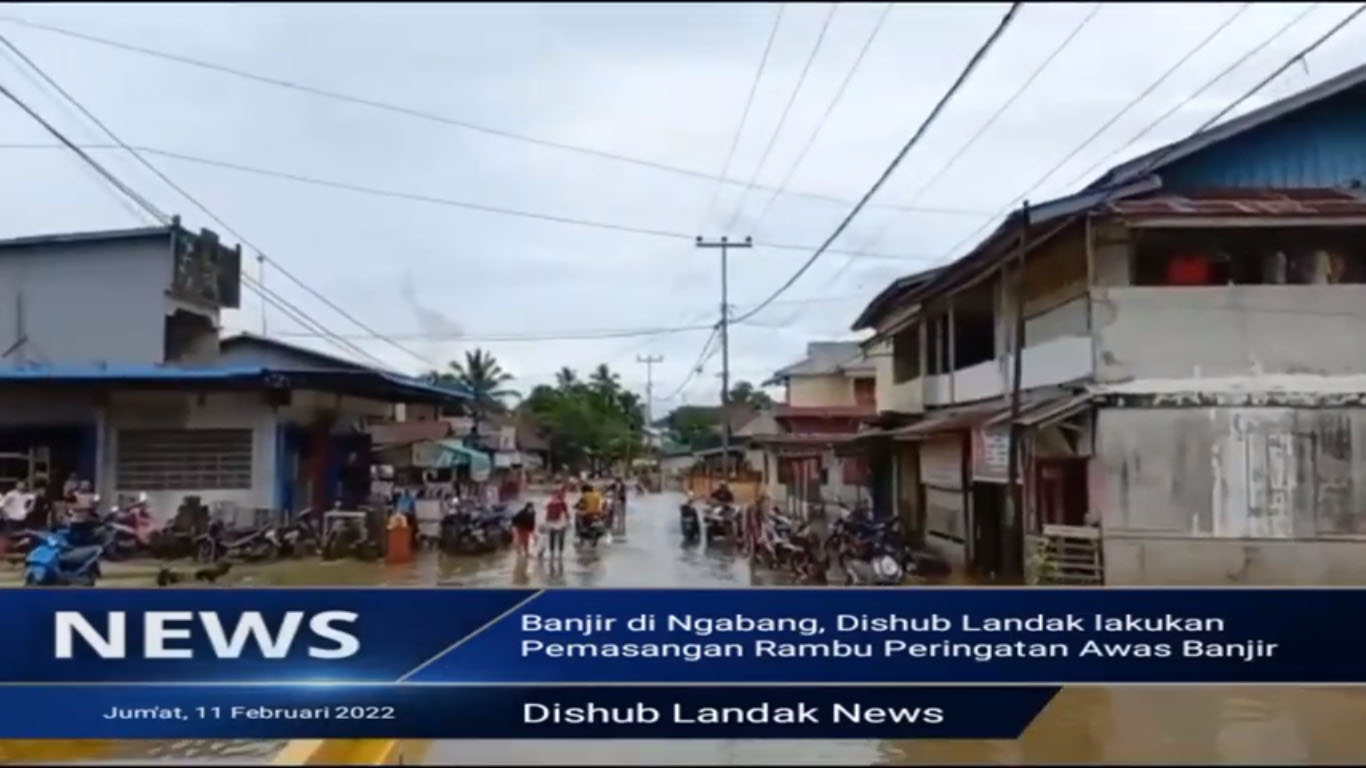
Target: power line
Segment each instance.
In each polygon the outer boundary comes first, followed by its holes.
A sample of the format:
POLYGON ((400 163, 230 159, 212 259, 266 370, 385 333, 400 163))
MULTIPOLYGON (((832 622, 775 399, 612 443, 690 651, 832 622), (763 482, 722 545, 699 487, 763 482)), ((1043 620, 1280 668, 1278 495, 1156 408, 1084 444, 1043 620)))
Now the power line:
MULTIPOLYGON (((912 196, 912 202, 919 199, 953 167, 999 119, 1032 85, 1065 50, 1102 9, 1102 3, 1095 3, 1092 8, 1020 85, 977 130, 912 196)), ((884 224, 866 241, 865 248, 871 248, 882 240, 899 217, 889 215, 884 224)), ((844 276, 853 263, 853 259, 846 258, 845 262, 830 280, 832 284, 844 276)))
POLYGON ((708 358, 712 343, 718 338, 720 325, 719 321, 713 328, 705 342, 695 364, 690 368, 683 380, 672 393, 662 399, 665 401, 675 400, 688 386, 700 371, 708 358))
MULTIPOLYGON (((125 142, 35 62, 3 35, 0 35, 0 43, 20 58, 51 87, 94 123, 117 144, 128 152, 141 164, 239 240, 245 243, 290 280, 366 331, 374 332, 372 328, 356 319, 306 284, 248 240, 194 196, 177 184, 158 168, 125 142)), ((335 336, 344 346, 384 367, 383 362, 359 347, 335 336)), ((394 347, 431 365, 429 361, 395 342, 389 341, 394 347)), ((81 156, 89 162, 95 161, 82 151, 81 156)), ((63 143, 72 144, 58 133, 63 143)), ((164 216, 153 206, 150 210, 164 216)))
POLYGON ((888 2, 865 40, 855 59, 817 123, 777 188, 769 197, 753 225, 752 230, 756 231, 765 219, 776 201, 786 190, 790 182, 821 134, 834 110, 843 98, 848 88, 894 7, 894 3, 888 2))
POLYGON ((1069 189, 1089 177, 1100 167, 1110 162, 1113 158, 1127 150, 1174 114, 1199 97, 1216 84, 1251 58, 1261 52, 1323 4, 1312 3, 1256 46, 1250 49, 1191 94, 1174 105, 1135 134, 1119 148, 1105 155, 1072 179, 1067 185, 1069 189))
POLYGON ((1028 198, 1048 181, 1056 173, 1165 82, 1192 57, 1203 49, 1251 7, 1251 3, 1242 3, 1235 12, 1225 19, 1193 47, 1189 49, 1156 80, 1114 114, 1084 140, 1070 151, 1041 177, 988 218, 976 229, 950 247, 940 256, 941 260, 950 256, 964 245, 975 240, 1001 216, 1028 198))
POLYGON ((1012 22, 1022 3, 1016 2, 1011 5, 994 30, 973 55, 957 78, 887 167, 835 230, 801 267, 773 293, 751 310, 738 317, 736 321, 746 320, 761 311, 792 286, 830 247, 861 211, 867 203, 881 188, 911 150, 916 145, 948 103, 959 90, 1012 22))
POLYGON ((159 224, 164 224, 170 221, 168 216, 148 200, 122 182, 101 164, 68 138, 60 131, 4 85, 0 83, 0 92, 41 126, 92 168, 102 178, 135 203, 159 224))
MULTIPOLYGON (((0 16, 0 20, 63 36, 278 87, 436 123, 541 146, 629 164, 686 177, 718 182, 734 186, 745 186, 745 181, 590 147, 536 137, 510 130, 478 124, 473 122, 395 104, 250 72, 220 64, 115 40, 69 29, 10 16, 0 16)), ((788 195, 844 205, 850 202, 841 198, 812 192, 786 191, 788 195)), ((919 212, 951 215, 980 216, 984 212, 963 209, 926 207, 919 212)), ((888 203, 874 206, 910 210, 906 207, 888 203)), ((774 188, 755 184, 756 189, 768 191, 774 188)))
POLYGON ((786 9, 786 3, 780 3, 775 18, 748 93, 744 107, 719 177, 715 186, 703 220, 697 229, 702 229, 714 211, 721 189, 724 185, 723 179, 728 175, 751 111, 759 85, 767 66, 768 60, 786 9))
MULTIPOLYGON (((683 232, 657 228, 645 227, 496 206, 418 193, 387 189, 327 179, 140 145, 129 145, 138 152, 229 170, 378 197, 397 199, 478 211, 486 213, 663 238, 692 241, 695 236, 683 232)), ((863 259, 898 261, 917 260, 922 257, 910 257, 887 254, 832 250, 832 252, 863 259)), ((756 241, 756 245, 775 250, 808 252, 812 246, 807 245, 768 241, 756 241)), ((0 149, 53 149, 59 146, 50 144, 8 143, 0 145, 0 149)), ((117 145, 82 145, 89 150, 123 149, 117 145)))
POLYGON ((816 38, 814 45, 803 66, 777 122, 762 153, 749 182, 745 185, 735 209, 725 228, 728 231, 732 229, 742 213, 750 193, 767 163, 776 142, 805 83, 811 68, 820 51, 838 6, 832 2, 816 38))

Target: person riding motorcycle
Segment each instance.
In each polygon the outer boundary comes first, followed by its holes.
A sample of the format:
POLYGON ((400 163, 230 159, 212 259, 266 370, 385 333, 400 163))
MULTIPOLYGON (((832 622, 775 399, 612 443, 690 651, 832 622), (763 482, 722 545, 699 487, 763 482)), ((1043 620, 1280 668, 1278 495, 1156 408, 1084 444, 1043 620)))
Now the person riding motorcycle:
POLYGON ((715 504, 723 506, 733 505, 735 501, 735 497, 727 484, 723 482, 711 493, 711 499, 715 504))

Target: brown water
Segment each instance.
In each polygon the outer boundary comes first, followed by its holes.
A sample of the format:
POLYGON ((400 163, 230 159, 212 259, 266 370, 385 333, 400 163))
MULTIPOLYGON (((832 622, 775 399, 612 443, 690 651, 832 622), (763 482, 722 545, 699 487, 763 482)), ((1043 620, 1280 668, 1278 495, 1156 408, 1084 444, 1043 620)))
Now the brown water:
MULTIPOLYGON (((533 741, 454 740, 433 742, 410 750, 406 760, 450 764, 714 764, 1149 763, 1359 763, 1366 752, 1366 688, 1319 688, 1252 686, 1074 687, 1062 691, 1018 741, 675 741, 619 740, 533 741)), ((234 569, 225 582, 246 585, 367 585, 589 587, 741 587, 782 581, 775 576, 752 575, 748 565, 727 547, 687 548, 680 546, 676 513, 679 496, 666 494, 633 500, 627 535, 596 552, 566 552, 564 566, 556 568, 535 561, 521 562, 509 551, 478 557, 447 557, 429 552, 405 567, 344 562, 297 561, 234 569)), ((126 742, 120 745, 118 759, 156 758, 170 762, 262 761, 279 749, 279 742, 186 741, 176 742, 126 742)), ((111 585, 151 584, 151 570, 123 567, 111 571, 111 585)))

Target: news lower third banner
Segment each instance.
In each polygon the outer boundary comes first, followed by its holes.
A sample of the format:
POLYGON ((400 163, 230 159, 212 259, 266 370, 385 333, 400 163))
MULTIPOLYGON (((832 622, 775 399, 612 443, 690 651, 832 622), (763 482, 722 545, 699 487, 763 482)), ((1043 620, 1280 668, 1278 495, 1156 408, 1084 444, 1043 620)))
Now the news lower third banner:
POLYGON ((1074 683, 1366 683, 1366 651, 1332 639, 1355 636, 1354 624, 1366 615, 1366 590, 1026 589, 469 590, 465 589, 236 589, 1 589, 4 649, 0 657, 0 738, 1014 738, 1023 731, 1063 684, 1074 683))

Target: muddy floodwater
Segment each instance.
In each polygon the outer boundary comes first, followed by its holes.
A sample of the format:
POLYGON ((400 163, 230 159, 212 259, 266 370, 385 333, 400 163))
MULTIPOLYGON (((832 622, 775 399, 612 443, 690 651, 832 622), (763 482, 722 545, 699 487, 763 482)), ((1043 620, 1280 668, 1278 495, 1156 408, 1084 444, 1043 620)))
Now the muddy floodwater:
MULTIPOLYGON (((727 764, 1122 763, 1359 763, 1366 749, 1366 688, 1235 686, 1168 687, 1073 687, 1063 690, 1018 741, 693 741, 599 740, 514 742, 466 740, 414 744, 404 761, 458 764, 727 764)), ((593 552, 567 551, 561 568, 534 561, 519 563, 510 551, 479 557, 447 557, 425 552, 416 562, 400 567, 349 562, 293 561, 233 569, 226 584, 270 586, 342 585, 596 587, 743 587, 782 583, 782 578, 752 573, 747 563, 726 547, 686 548, 681 545, 677 522, 678 495, 664 494, 631 499, 627 535, 593 552)), ((186 741, 176 742, 123 742, 112 757, 120 762, 153 759, 176 763, 265 762, 281 747, 278 742, 186 741)), ((121 565, 110 570, 109 586, 151 586, 152 568, 121 565)))

